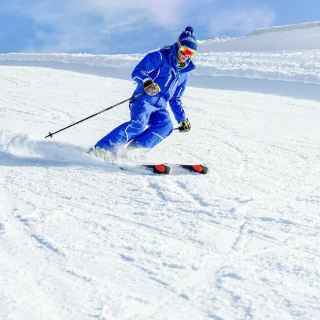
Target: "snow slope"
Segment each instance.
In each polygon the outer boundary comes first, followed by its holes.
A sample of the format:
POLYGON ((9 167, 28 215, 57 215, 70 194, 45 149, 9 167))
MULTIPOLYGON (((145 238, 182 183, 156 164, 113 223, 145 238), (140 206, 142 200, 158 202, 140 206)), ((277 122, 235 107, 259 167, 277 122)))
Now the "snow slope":
POLYGON ((288 51, 320 49, 320 21, 311 22, 292 25, 278 26, 257 29, 245 36, 227 41, 222 41, 219 39, 202 41, 200 45, 201 52, 210 52, 214 51, 217 52, 240 51, 279 51, 286 50, 288 51))
MULTIPOLYGON (((184 99, 193 130, 187 134, 174 133, 154 150, 144 155, 141 161, 188 162, 200 161, 207 163, 211 170, 207 176, 177 173, 165 177, 139 172, 125 172, 85 154, 85 150, 116 125, 129 118, 126 104, 59 134, 52 141, 42 138, 50 131, 56 130, 130 96, 134 87, 133 82, 123 79, 137 57, 114 56, 124 61, 119 69, 99 65, 110 57, 84 57, 97 64, 89 67, 81 56, 58 55, 47 65, 40 65, 39 56, 23 55, 28 62, 17 61, 22 55, 2 55, 0 69, 0 170, 1 177, 0 210, 0 319, 245 319, 317 319, 320 309, 320 236, 320 165, 320 105, 318 80, 310 82, 309 74, 303 75, 305 65, 293 55, 287 54, 287 61, 296 64, 293 83, 281 74, 277 81, 266 78, 267 72, 261 73, 256 61, 251 68, 264 77, 255 80, 250 71, 243 72, 242 77, 212 75, 212 68, 203 68, 216 59, 215 53, 198 56, 201 70, 193 77, 184 99)), ((239 54, 237 63, 231 58, 223 64, 228 70, 254 60, 259 53, 239 54)), ((279 71, 286 66, 271 55, 266 55, 259 61, 272 64, 280 62, 279 71)), ((302 58, 317 52, 301 52, 302 58)), ((317 74, 316 63, 309 70, 317 74)))

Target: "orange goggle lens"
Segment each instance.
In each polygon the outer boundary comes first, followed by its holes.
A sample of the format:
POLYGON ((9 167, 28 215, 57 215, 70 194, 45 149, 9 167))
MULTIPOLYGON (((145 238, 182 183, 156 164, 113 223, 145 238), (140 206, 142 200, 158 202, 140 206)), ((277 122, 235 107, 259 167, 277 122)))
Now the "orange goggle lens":
POLYGON ((196 55, 197 51, 194 50, 188 47, 184 46, 180 46, 180 48, 179 49, 182 54, 186 56, 192 57, 196 55))

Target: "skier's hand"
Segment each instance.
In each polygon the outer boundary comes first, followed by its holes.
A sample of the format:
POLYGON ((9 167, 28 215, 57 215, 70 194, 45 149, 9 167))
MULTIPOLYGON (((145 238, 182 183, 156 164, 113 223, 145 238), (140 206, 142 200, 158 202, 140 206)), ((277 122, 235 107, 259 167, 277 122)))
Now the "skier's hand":
POLYGON ((153 96, 159 93, 161 90, 158 84, 154 82, 151 80, 146 80, 144 83, 144 89, 145 93, 149 95, 149 96, 153 96))
POLYGON ((186 120, 179 123, 179 127, 178 128, 180 132, 187 132, 191 130, 191 125, 188 119, 186 119, 186 120))

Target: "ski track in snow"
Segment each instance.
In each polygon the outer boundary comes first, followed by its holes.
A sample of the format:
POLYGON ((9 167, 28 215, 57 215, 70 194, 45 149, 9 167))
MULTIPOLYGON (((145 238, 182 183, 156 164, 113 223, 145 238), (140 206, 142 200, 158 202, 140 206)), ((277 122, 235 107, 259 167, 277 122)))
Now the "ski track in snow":
POLYGON ((56 130, 130 96, 134 86, 128 81, 68 71, 28 66, 0 66, 0 169, 1 173, 0 268, 0 318, 7 319, 246 319, 316 319, 320 310, 319 249, 320 167, 319 101, 295 98, 290 92, 285 96, 252 92, 197 88, 188 88, 184 99, 194 129, 188 135, 174 133, 158 147, 144 156, 144 162, 204 162, 211 168, 207 176, 177 173, 167 176, 158 176, 137 171, 125 172, 85 154, 85 150, 116 125, 127 119, 127 105, 120 107, 59 134, 52 141, 42 138, 50 131, 56 130))

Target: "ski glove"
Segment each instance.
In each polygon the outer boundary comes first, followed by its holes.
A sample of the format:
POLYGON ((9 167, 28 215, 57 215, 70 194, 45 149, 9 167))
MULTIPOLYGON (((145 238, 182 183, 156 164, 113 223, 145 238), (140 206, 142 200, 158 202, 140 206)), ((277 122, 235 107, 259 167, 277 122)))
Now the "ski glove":
POLYGON ((186 120, 179 123, 179 127, 178 128, 180 132, 186 132, 190 131, 191 127, 191 125, 188 119, 186 119, 186 120))
POLYGON ((159 93, 161 90, 158 84, 154 82, 151 80, 146 80, 144 83, 144 89, 145 93, 149 95, 149 96, 153 96, 159 93))

